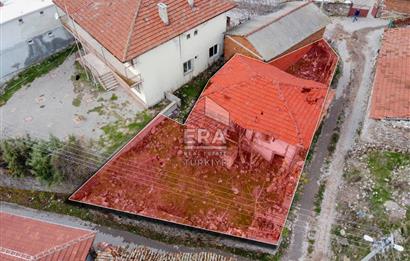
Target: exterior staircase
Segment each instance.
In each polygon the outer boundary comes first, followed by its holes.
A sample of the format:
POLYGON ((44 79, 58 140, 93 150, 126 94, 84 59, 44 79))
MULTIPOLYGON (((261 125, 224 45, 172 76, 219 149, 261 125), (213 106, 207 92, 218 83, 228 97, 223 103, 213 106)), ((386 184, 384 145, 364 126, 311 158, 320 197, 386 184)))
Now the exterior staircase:
POLYGON ((118 82, 118 81, 114 75, 111 71, 110 71, 106 73, 100 76, 99 75, 99 80, 103 86, 105 90, 110 91, 120 86, 118 82))

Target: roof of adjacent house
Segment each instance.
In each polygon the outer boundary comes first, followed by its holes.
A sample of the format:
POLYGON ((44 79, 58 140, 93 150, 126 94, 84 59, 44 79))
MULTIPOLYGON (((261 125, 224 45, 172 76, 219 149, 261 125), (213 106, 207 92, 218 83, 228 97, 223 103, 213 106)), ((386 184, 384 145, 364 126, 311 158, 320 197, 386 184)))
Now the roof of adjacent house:
POLYGON ((209 98, 229 113, 230 119, 246 129, 250 129, 267 134, 293 145, 301 145, 308 149, 313 134, 316 129, 328 88, 325 84, 299 78, 258 60, 241 55, 236 55, 211 79, 206 89, 201 96, 191 115, 187 120, 187 124, 208 129, 209 121, 203 112, 205 99, 209 98))
POLYGON ((229 35, 241 36, 246 38, 253 46, 265 61, 269 61, 286 51, 321 29, 327 26, 330 22, 329 18, 321 12, 315 4, 311 2, 291 2, 282 5, 283 8, 272 14, 256 17, 247 22, 245 22, 228 32, 229 35))
POLYGON ((66 9, 70 17, 98 41, 109 51, 120 60, 124 62, 132 59, 160 45, 185 32, 235 7, 234 3, 224 0, 195 0, 194 8, 191 8, 187 0, 123 0, 119 1, 115 0, 101 0, 97 1, 89 0, 53 0, 64 12, 66 9), (159 17, 157 4, 160 2, 166 4, 168 8, 169 25, 165 25, 159 17))
POLYGON ((30 218, 15 215, 4 212, 0 212, 0 233, 1 237, 0 244, 0 260, 45 260, 46 257, 49 260, 85 260, 96 234, 92 231, 54 224, 30 218))
POLYGON ((410 119, 410 28, 398 28, 385 31, 381 49, 378 57, 372 96, 370 117, 376 119, 410 119))
POLYGON ((3 6, 0 7, 0 24, 2 24, 22 17, 26 15, 45 8, 53 5, 52 0, 33 0, 29 1, 25 0, 2 0, 3 6))

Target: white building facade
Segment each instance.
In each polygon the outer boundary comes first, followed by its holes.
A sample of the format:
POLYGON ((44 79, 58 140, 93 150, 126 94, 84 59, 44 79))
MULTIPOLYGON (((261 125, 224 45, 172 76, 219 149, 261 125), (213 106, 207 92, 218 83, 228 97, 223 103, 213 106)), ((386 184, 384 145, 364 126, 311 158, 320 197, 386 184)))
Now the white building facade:
POLYGON ((31 65, 41 61, 54 53, 67 47, 73 42, 73 38, 64 28, 61 23, 56 17, 56 10, 54 5, 51 0, 0 0, 0 32, 1 36, 0 53, 0 83, 3 83, 14 76, 15 74, 31 65))
POLYGON ((214 62, 221 57, 223 48, 224 34, 226 31, 226 14, 222 14, 202 24, 147 52, 133 60, 133 67, 141 76, 142 81, 139 87, 133 88, 132 91, 138 95, 145 101, 148 106, 154 105, 164 98, 166 92, 173 91, 180 87, 205 70, 214 62))
POLYGON ((102 44, 83 28, 72 17, 67 15, 65 10, 57 7, 57 11, 62 22, 65 26, 81 44, 86 53, 83 57, 82 61, 93 73, 104 86, 106 81, 110 86, 115 78, 116 80, 115 87, 120 85, 125 88, 146 107, 150 107, 156 104, 165 98, 165 93, 174 91, 208 68, 213 63, 221 57, 223 53, 224 36, 227 29, 227 12, 222 13, 145 52, 126 62, 122 62, 109 51, 102 44), (108 67, 114 77, 107 76, 106 69, 101 69, 102 64, 108 67))

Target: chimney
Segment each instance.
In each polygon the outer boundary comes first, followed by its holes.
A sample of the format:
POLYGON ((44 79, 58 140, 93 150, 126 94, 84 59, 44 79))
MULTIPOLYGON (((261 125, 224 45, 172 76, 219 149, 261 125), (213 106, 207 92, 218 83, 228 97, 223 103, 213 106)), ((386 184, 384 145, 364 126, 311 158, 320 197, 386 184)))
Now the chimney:
POLYGON ((164 23, 166 25, 170 24, 169 23, 168 13, 167 9, 167 5, 164 3, 158 3, 158 9, 159 15, 161 19, 164 23))
POLYGON ((194 8, 194 4, 195 4, 194 0, 188 0, 188 4, 189 4, 191 8, 194 8))

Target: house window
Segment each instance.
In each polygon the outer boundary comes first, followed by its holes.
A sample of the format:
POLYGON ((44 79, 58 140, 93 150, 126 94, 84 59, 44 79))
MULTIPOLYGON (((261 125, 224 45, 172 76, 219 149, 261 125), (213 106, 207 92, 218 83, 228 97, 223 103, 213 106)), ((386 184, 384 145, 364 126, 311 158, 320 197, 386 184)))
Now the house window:
POLYGON ((195 30, 194 33, 195 37, 198 33, 198 30, 195 30))
POLYGON ((28 43, 28 45, 33 45, 34 44, 33 40, 29 40, 28 43))
POLYGON ((44 13, 44 11, 40 11, 40 15, 43 15, 44 13))
POLYGON ((54 36, 53 32, 48 32, 48 36, 51 37, 53 37, 54 36))
POLYGON ((184 74, 186 74, 192 71, 192 60, 193 59, 189 60, 183 64, 183 68, 184 74))
POLYGON ((218 54, 218 45, 216 45, 212 46, 209 50, 209 56, 210 58, 213 57, 218 54))
POLYGON ((186 38, 189 39, 191 38, 191 35, 189 34, 187 34, 186 38))
POLYGON ((140 83, 135 84, 132 88, 138 92, 138 93, 142 93, 142 82, 138 82, 140 83))
POLYGON ((23 24, 24 22, 25 21, 21 18, 18 20, 19 24, 23 24))

